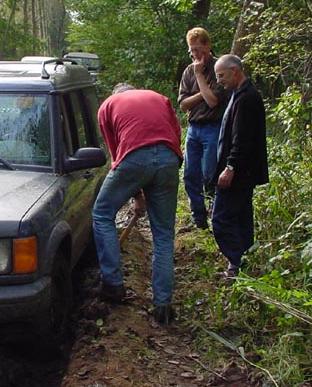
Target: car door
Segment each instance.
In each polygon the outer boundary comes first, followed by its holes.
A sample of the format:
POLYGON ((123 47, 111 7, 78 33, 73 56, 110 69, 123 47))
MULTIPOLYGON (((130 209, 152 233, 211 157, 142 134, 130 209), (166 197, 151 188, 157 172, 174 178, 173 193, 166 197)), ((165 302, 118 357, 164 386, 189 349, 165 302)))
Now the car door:
MULTIPOLYGON (((90 234, 92 222, 91 212, 96 195, 105 173, 102 167, 86 169, 71 172, 65 176, 67 185, 65 203, 66 220, 70 224, 72 231, 72 247, 73 257, 76 261, 88 242, 90 234)), ((97 105, 93 106, 96 101, 86 97, 92 94, 91 90, 76 90, 61 96, 61 112, 63 131, 63 138, 65 153, 65 157, 72 157, 79 148, 98 146, 97 133, 97 122, 94 116, 97 109, 97 105)))

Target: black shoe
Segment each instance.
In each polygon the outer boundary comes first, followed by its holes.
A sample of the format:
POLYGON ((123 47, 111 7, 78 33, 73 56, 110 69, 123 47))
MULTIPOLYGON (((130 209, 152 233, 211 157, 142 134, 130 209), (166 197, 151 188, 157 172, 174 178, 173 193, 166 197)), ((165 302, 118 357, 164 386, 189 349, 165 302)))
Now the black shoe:
POLYGON ((198 221, 195 221, 195 223, 196 227, 200 229, 208 229, 208 223, 206 219, 198 221))
POLYGON ((197 221, 192 220, 192 221, 185 226, 181 227, 177 232, 177 234, 185 233, 187 232, 191 232, 195 230, 195 228, 202 229, 208 229, 209 226, 208 225, 207 220, 197 221))
POLYGON ((217 277, 228 284, 228 285, 232 285, 235 281, 237 276, 238 276, 240 269, 239 267, 228 267, 228 269, 222 272, 217 273, 217 277))
POLYGON ((102 300, 109 301, 117 303, 121 303, 123 301, 126 296, 126 291, 123 285, 111 285, 103 281, 101 281, 99 292, 99 298, 102 300))
POLYGON ((174 311, 171 305, 169 304, 165 305, 163 305, 155 306, 153 312, 154 320, 158 323, 166 325, 170 324, 170 322, 174 319, 175 315, 174 311))

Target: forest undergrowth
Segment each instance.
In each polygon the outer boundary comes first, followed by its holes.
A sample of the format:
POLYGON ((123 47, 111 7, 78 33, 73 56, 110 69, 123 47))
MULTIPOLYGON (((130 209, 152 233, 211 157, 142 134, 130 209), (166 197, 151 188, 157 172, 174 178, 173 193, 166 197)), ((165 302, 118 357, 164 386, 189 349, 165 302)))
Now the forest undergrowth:
MULTIPOLYGON (((254 202, 255 230, 255 244, 244 257, 242 270, 234 284, 229 286, 218 279, 216 273, 224 268, 226 263, 220 254, 216 245, 211 231, 196 230, 182 235, 178 240, 177 253, 187 251, 190 257, 182 277, 176 282, 191 284, 187 295, 183 294, 183 322, 193 330, 198 351, 212 364, 218 367, 234 356, 255 369, 255 373, 261 374, 267 382, 262 385, 283 386, 312 386, 312 330, 312 213, 311 208, 312 148, 311 127, 309 123, 305 124, 305 133, 299 132, 305 112, 294 112, 297 100, 294 94, 293 99, 287 98, 287 107, 283 99, 268 113, 268 146, 270 170, 270 183, 255 190, 254 202), (284 129, 279 131, 278 124, 284 129)), ((190 216, 185 192, 181 188, 179 200, 177 232, 180 226, 188 222, 190 216)))

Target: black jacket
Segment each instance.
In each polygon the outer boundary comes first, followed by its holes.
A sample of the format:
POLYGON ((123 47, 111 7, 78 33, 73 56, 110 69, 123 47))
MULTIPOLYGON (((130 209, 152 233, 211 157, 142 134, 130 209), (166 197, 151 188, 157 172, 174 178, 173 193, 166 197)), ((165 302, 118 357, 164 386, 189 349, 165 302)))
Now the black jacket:
POLYGON ((250 185, 254 186, 264 184, 269 181, 266 142, 265 111, 263 102, 261 96, 249 79, 234 93, 234 100, 224 125, 224 132, 222 137, 221 148, 217 149, 220 154, 218 159, 216 179, 228 164, 233 166, 235 172, 231 187, 250 185))

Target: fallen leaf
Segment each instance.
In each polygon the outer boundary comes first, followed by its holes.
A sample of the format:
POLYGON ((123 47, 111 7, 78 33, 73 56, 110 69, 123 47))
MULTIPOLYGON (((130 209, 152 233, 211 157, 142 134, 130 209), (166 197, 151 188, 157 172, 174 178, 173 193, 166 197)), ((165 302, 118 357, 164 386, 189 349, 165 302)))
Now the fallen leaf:
POLYGON ((173 360, 168 360, 168 363, 176 365, 179 365, 181 363, 179 361, 173 360))
POLYGON ((165 348, 164 351, 165 352, 168 354, 175 355, 175 351, 169 348, 165 348))
POLYGON ((82 370, 78 371, 78 373, 77 373, 80 377, 84 376, 91 371, 87 368, 83 368, 82 370))
POLYGON ((182 374, 181 372, 181 377, 186 378, 194 378, 195 376, 193 373, 189 372, 183 372, 182 374))

